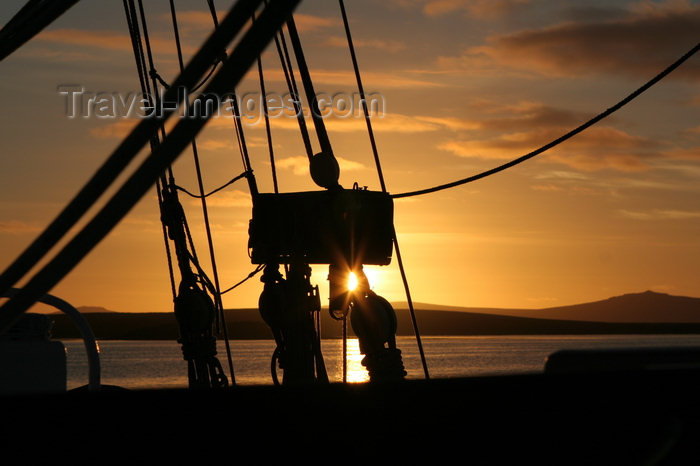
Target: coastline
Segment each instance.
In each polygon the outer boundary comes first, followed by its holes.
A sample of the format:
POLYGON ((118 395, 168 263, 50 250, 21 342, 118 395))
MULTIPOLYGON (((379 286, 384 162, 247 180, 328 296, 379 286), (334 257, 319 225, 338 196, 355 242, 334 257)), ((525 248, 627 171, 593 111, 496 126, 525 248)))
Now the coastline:
MULTIPOLYGON (((546 319, 449 311, 415 310, 421 336, 533 335, 657 334, 700 334, 700 323, 670 323, 666 322, 650 323, 625 323, 546 319)), ((83 314, 99 340, 174 340, 178 338, 178 328, 174 313, 128 313, 109 312, 83 314)), ((272 333, 254 308, 235 310, 226 310, 225 316, 228 336, 233 339, 272 339, 272 333)), ((78 330, 66 315, 51 314, 54 323, 51 334, 54 339, 81 338, 78 330)), ((331 319, 327 311, 321 311, 321 338, 342 338, 342 323, 331 319)), ((398 327, 397 336, 413 336, 414 332, 408 310, 397 309, 398 327)), ((354 336, 349 324, 348 335, 354 336)))

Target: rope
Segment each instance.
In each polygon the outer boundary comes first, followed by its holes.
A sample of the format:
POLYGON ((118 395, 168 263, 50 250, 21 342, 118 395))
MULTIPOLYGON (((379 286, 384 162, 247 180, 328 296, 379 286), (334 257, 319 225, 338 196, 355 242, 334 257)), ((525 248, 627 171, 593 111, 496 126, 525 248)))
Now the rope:
MULTIPOLYGON (((175 8, 172 0, 170 1, 171 15, 173 20, 175 40, 180 67, 181 71, 184 68, 180 38, 175 16, 175 8)), ((210 70, 201 81, 189 90, 189 92, 195 92, 201 88, 211 77, 214 73, 217 66, 224 60, 219 56, 217 56, 210 70)), ((158 81, 166 90, 170 89, 170 85, 165 80, 158 72, 152 62, 149 74, 152 78, 158 81)), ((215 28, 218 27, 218 22, 212 0, 208 0, 209 7, 212 14, 215 28)), ((143 9, 140 10, 143 16, 143 9)), ((144 22, 144 30, 145 28, 145 19, 144 22)))
POLYGON ((215 28, 218 28, 219 25, 218 20, 216 9, 213 0, 207 0, 208 7, 209 7, 212 18, 214 25, 215 28))
MULTIPOLYGON (((234 370, 227 332, 222 300, 221 299, 219 278, 209 217, 202 175, 197 146, 195 138, 192 138, 191 145, 197 180, 202 207, 202 211, 213 277, 215 293, 214 292, 215 304, 218 310, 217 327, 220 318, 222 324, 232 384, 235 385, 235 379, 234 370)), ((179 31, 174 0, 170 0, 171 15, 180 72, 185 68, 184 64, 179 31)), ((235 179, 227 184, 233 183, 235 179)), ((215 28, 217 23, 215 20, 215 28)))
POLYGON ((36 35, 74 5, 79 0, 29 0, 25 4, 0 31, 0 61, 7 57, 36 35))
POLYGON ((201 195, 194 194, 182 187, 178 185, 173 185, 173 187, 194 198, 205 198, 210 196, 224 189, 240 179, 245 177, 249 175, 249 172, 244 172, 230 180, 223 185, 215 189, 208 193, 201 195))
MULTIPOLYGON (((274 193, 278 193, 279 192, 276 168, 270 122, 268 112, 268 107, 262 62, 262 57, 259 55, 257 62, 260 86, 262 98, 262 107, 265 123, 266 135, 271 166, 271 171, 273 183, 274 193)), ((255 21, 255 17, 253 15, 253 22, 255 21)))
POLYGON ((156 79, 165 89, 169 89, 171 87, 170 86, 164 78, 159 74, 155 68, 153 68, 149 71, 149 75, 152 79, 156 79))
MULTIPOLYGON (((173 300, 177 297, 177 293, 172 256, 168 239, 167 228, 165 224, 161 221, 162 233, 163 231, 164 244, 166 252, 166 257, 173 300)), ((160 181, 156 181, 156 187, 161 216, 164 214, 163 205, 162 187, 160 181)))
POLYGON ((425 189, 397 194, 392 195, 392 198, 401 198, 426 194, 431 193, 469 183, 492 175, 512 167, 543 153, 552 148, 562 143, 615 112, 630 102, 664 78, 686 61, 700 49, 700 42, 676 61, 646 83, 616 104, 560 137, 531 152, 504 164, 472 176, 459 180, 425 189))
POLYGON ((313 151, 307 126, 300 105, 300 100, 296 83, 294 76, 292 64, 283 31, 280 31, 278 39, 277 34, 274 39, 278 53, 285 76, 289 92, 292 97, 294 108, 299 125, 303 143, 307 154, 307 158, 311 160, 313 156, 313 151))
POLYGON ((318 107, 318 103, 304 55, 300 39, 292 16, 287 22, 287 26, 301 77, 309 105, 311 115, 320 145, 322 151, 332 155, 332 148, 322 116, 318 107))
MULTIPOLYGON (((387 190, 378 152, 371 123, 360 72, 346 12, 343 0, 339 0, 340 7, 357 83, 361 98, 362 106, 378 175, 382 191, 386 194, 387 190)), ((398 264, 406 295, 413 327, 424 373, 426 379, 430 378, 426 359, 421 339, 415 311, 412 300, 403 262, 395 229, 392 226, 392 240, 394 244, 398 264)))
POLYGON ((266 94, 266 87, 265 89, 262 61, 260 57, 258 60, 258 67, 261 92, 263 99, 263 111, 265 122, 266 133, 269 155, 271 166, 271 170, 273 183, 274 193, 278 193, 279 192, 275 161, 271 130, 268 112, 268 108, 266 94))
MULTIPOLYGON (((0 308, 0 333, 6 331, 40 296, 44 295, 99 243, 144 195, 164 170, 174 162, 190 141, 203 127, 208 120, 208 116, 204 115, 198 119, 184 119, 179 121, 171 133, 155 152, 146 156, 143 162, 86 225, 40 270, 33 276, 16 296, 0 308)), ((161 120, 143 119, 114 151, 96 173, 59 215, 3 274, 0 278, 0 291, 4 291, 23 276, 56 245, 95 202, 142 149, 162 121, 174 113, 168 109, 161 120)), ((222 94, 238 83, 286 19, 298 4, 298 0, 271 0, 256 22, 235 45, 232 53, 206 89, 206 93, 222 94)), ((205 72, 213 61, 217 50, 221 50, 237 36, 244 24, 244 18, 250 17, 260 0, 238 0, 225 19, 189 63, 186 69, 176 81, 174 87, 189 85, 205 72)), ((177 101, 177 94, 172 89, 166 93, 166 98, 177 101)))
MULTIPOLYGON (((250 160, 242 124, 240 110, 238 106, 238 100, 235 92, 235 88, 232 89, 232 117, 235 119, 234 126, 238 145, 241 156, 244 169, 248 176, 246 177, 248 182, 250 194, 253 196, 257 195, 258 191, 250 160)), ((218 28, 218 20, 215 6, 213 0, 207 0, 215 27, 218 28)), ((254 17, 254 12, 250 14, 254 17)))
MULTIPOLYGON (((252 173, 252 167, 249 156, 241 119, 241 115, 236 96, 235 91, 233 91, 231 100, 232 104, 232 115, 235 121, 234 124, 238 143, 244 169, 248 173, 252 173)), ((254 177, 248 175, 247 179, 249 183, 249 188, 252 195, 256 195, 258 192, 254 177)))
MULTIPOLYGON (((142 92, 147 96, 148 102, 152 109, 159 108, 159 96, 156 91, 157 87, 157 76, 153 74, 154 67, 148 32, 142 5, 140 3, 141 13, 141 18, 144 30, 144 38, 149 61, 149 65, 147 65, 140 31, 138 18, 133 0, 129 0, 129 6, 127 14, 127 20, 134 50, 137 68, 142 88, 142 92), (151 78, 153 89, 153 94, 151 91, 151 84, 146 77, 146 71, 150 65, 151 70, 148 74, 151 78), (151 101, 151 96, 155 96, 155 102, 151 101)), ((160 143, 157 133, 153 135, 151 142, 151 150, 160 143)), ((160 122, 159 127, 162 139, 166 137, 165 126, 160 122)), ((171 167, 168 167, 169 178, 173 183, 174 177, 171 167)), ((165 180, 162 187, 166 186, 165 180)), ((125 9, 127 8, 125 0, 125 9)))
MULTIPOLYGON (((240 154, 241 154, 244 170, 250 175, 247 178, 251 195, 256 195, 258 191, 255 179, 252 175, 253 172, 250 160, 242 124, 240 110, 238 106, 237 97, 234 89, 232 92, 232 115, 235 121, 234 125, 240 154)), ((218 28, 218 19, 215 6, 213 0, 207 0, 207 1, 215 28, 218 28)), ((250 17, 254 16, 254 12, 252 12, 250 17)))
POLYGON ((149 91, 148 82, 144 74, 145 63, 141 46, 140 35, 138 30, 134 23, 136 20, 134 12, 130 8, 131 3, 127 3, 127 0, 123 0, 123 4, 128 28, 130 35, 133 50, 142 93, 146 96, 149 101, 149 107, 151 104, 150 100, 152 95, 149 91))
MULTIPOLYGON (((148 66, 150 70, 149 75, 151 78, 156 101, 157 105, 159 101, 157 90, 157 78, 160 78, 155 71, 155 67, 152 52, 146 19, 144 10, 142 0, 138 0, 139 10, 143 32, 143 39, 146 47, 146 51, 148 59, 148 66)), ((139 30, 135 17, 133 20, 134 24, 134 31, 138 34, 139 30)), ((130 3, 133 9, 133 0, 130 0, 130 3)), ((145 70, 146 65, 144 61, 143 65, 145 70)))
POLYGON ((255 268, 247 277, 246 277, 234 285, 225 290, 220 292, 219 294, 222 295, 231 291, 241 285, 254 276, 262 270, 264 269, 264 265, 262 264, 255 268))
MULTIPOLYGON (((127 19, 136 57, 138 73, 143 78, 141 84, 147 93, 150 104, 157 108, 159 101, 157 90, 157 78, 154 73, 154 64, 147 23, 142 1, 139 0, 139 9, 143 33, 143 39, 148 57, 148 66, 145 57, 135 5, 133 0, 129 0, 129 13, 127 19), (149 66, 151 70, 149 74, 152 80, 153 94, 151 94, 151 88, 148 81, 145 77, 145 71, 149 66), (155 95, 155 102, 150 101, 150 95, 155 95)), ((179 264, 184 277, 191 273, 187 265, 190 261, 186 258, 190 255, 185 246, 176 244, 175 249, 183 263, 179 264)), ((196 262, 196 251, 183 210, 181 214, 182 218, 178 219, 182 224, 196 262)), ((151 140, 151 151, 160 144, 156 133, 151 140)), ((174 173, 169 165, 168 169, 170 180, 169 184, 174 186, 174 173)), ((158 185, 161 191, 167 190, 168 183, 164 179, 158 185)), ((167 136, 164 126, 160 123, 159 128, 164 140, 167 136)), ((165 194, 159 191, 159 198, 165 202, 165 194)), ((171 278, 174 284, 174 278, 171 267, 171 278)), ((180 208, 179 202, 175 195, 174 199, 180 208)), ((175 194, 167 192, 168 197, 175 194)), ((161 202, 161 212, 164 206, 161 202)), ((170 254, 169 247, 166 254, 170 254)), ((167 236, 167 228, 163 225, 165 229, 167 236)))
MULTIPOLYGON (((145 67, 145 61, 141 44, 139 31, 133 21, 137 21, 134 10, 130 8, 126 0, 123 3, 126 19, 129 31, 142 93, 147 96, 150 104, 151 94, 149 85, 144 73, 145 67)), ((172 295, 174 301, 177 295, 174 272, 174 267, 168 237, 167 228, 165 224, 161 221, 162 232, 166 254, 166 258, 172 295)), ((162 218, 165 213, 163 203, 164 202, 162 190, 165 189, 166 183, 164 179, 156 182, 156 188, 159 208, 162 218)), ((156 148, 159 143, 157 132, 151 139, 150 143, 152 152, 156 148)))
MULTIPOLYGON (((216 70, 217 66, 222 62, 221 58, 217 57, 215 63, 213 64, 211 69, 200 82, 191 89, 190 88, 190 92, 195 92, 205 85, 207 81, 211 78, 216 70)), ((170 86, 164 78, 160 75, 156 69, 151 69, 148 74, 153 78, 154 78, 166 89, 170 89, 170 86)))

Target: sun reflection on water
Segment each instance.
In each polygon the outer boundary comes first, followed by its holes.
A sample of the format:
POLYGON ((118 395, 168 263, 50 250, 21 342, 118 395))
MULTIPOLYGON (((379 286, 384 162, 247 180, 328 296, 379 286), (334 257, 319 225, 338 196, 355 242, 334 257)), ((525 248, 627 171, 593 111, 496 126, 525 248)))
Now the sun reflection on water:
POLYGON ((363 356, 360 352, 359 344, 359 340, 355 338, 347 339, 347 383, 361 383, 369 381, 369 376, 365 367, 361 363, 363 356))

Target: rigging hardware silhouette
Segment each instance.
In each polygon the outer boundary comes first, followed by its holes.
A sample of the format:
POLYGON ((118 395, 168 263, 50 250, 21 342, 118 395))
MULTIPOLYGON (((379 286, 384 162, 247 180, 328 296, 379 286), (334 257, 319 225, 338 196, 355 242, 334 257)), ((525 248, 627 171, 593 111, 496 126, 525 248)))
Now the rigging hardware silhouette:
MULTIPOLYGON (((283 65, 289 86, 298 95, 292 73, 292 63, 282 35, 282 48, 276 34, 270 34, 266 27, 275 31, 286 22, 321 151, 314 155, 310 149, 308 134, 302 130, 313 180, 328 191, 305 193, 301 202, 292 201, 292 212, 302 212, 306 203, 326 212, 340 211, 342 220, 325 218, 331 228, 315 241, 328 249, 307 249, 299 240, 308 238, 313 229, 287 233, 278 238, 265 236, 265 218, 284 217, 275 202, 265 202, 257 190, 239 118, 235 127, 254 206, 251 236, 253 260, 271 272, 263 275, 273 295, 281 290, 291 302, 298 301, 306 322, 309 313, 318 317, 318 288, 311 285, 309 262, 328 263, 331 288, 339 290, 338 281, 350 269, 360 276, 360 296, 331 296, 333 311, 344 318, 349 307, 356 309, 353 321, 364 352, 373 346, 372 338, 390 346, 395 326, 392 320, 393 308, 371 293, 361 265, 377 260, 368 245, 393 243, 410 305, 411 301, 394 228, 367 228, 391 217, 385 213, 377 217, 362 201, 362 190, 345 190, 338 184, 339 168, 318 109, 309 72, 291 11, 275 2, 266 3, 263 12, 256 19, 255 12, 260 3, 241 1, 231 9, 249 10, 253 25, 229 57, 216 52, 204 69, 206 53, 198 53, 188 67, 184 66, 179 42, 174 2, 170 3, 182 74, 176 81, 195 89, 208 82, 207 88, 197 100, 226 86, 225 77, 236 83, 248 67, 257 59, 262 88, 264 84, 259 47, 252 52, 254 45, 274 39, 279 51, 285 49, 283 65), (281 264, 285 265, 286 278, 278 278, 273 270, 281 264), (332 198, 330 206, 319 208, 328 192, 332 198), (234 55, 246 65, 231 65, 234 55), (222 61, 221 70, 212 78, 213 73, 222 61), (386 333, 377 338, 379 327, 386 333)), ((90 204, 117 176, 109 170, 121 171, 135 155, 130 150, 150 142, 153 153, 87 226, 2 309, 0 323, 4 328, 75 265, 114 226, 109 217, 121 218, 147 189, 149 182, 157 184, 168 237, 176 242, 175 250, 182 279, 176 299, 176 312, 184 321, 193 319, 182 308, 200 308, 199 314, 213 317, 204 319, 202 328, 210 328, 216 309, 223 319, 223 310, 206 210, 206 198, 234 181, 205 195, 194 138, 206 121, 176 126, 171 135, 166 135, 162 122, 171 115, 164 114, 155 125, 139 125, 60 215, 0 278, 0 288, 7 289, 30 270, 86 211, 90 204), (213 281, 206 277, 193 248, 191 236, 177 199, 177 189, 170 165, 190 141, 197 166, 200 195, 194 195, 202 200, 214 277, 213 281), (214 297, 214 303, 208 303, 207 291, 214 297), (168 170, 169 180, 163 173, 168 170)), ((422 190, 390 195, 386 188, 367 110, 359 71, 343 2, 339 1, 359 89, 383 194, 388 200, 436 192, 489 176, 523 162, 565 141, 618 110, 665 77, 696 52, 700 44, 646 84, 615 105, 551 143, 506 164, 468 178, 422 190)), ((147 76, 157 85, 172 89, 157 72, 153 62, 142 2, 138 1, 145 52, 139 35, 138 16, 133 0, 129 0, 127 17, 142 85, 149 87, 147 76)), ((297 347, 316 358, 314 370, 302 369, 320 380, 326 377, 320 350, 320 332, 317 324, 314 335, 297 347)), ((400 359, 388 369, 370 362, 368 353, 367 365, 372 376, 382 377, 403 372, 400 359)), ((273 173, 275 196, 279 196, 269 126, 266 120, 273 173)), ((221 370, 214 364, 208 375, 203 371, 202 378, 210 377, 222 385, 221 370)), ((220 48, 226 35, 214 39, 220 31, 218 26, 207 44, 220 48)), ((229 22, 229 41, 237 35, 244 23, 229 22)), ((284 349, 278 348, 272 359, 285 360, 284 349)), ((216 27, 218 23, 212 1, 208 0, 216 27)), ((308 216, 305 228, 315 224, 308 216)), ((168 261, 172 269, 172 260, 168 251, 168 261)), ((290 341, 288 334, 279 340, 290 341)), ((300 118, 300 130, 305 126, 300 118)), ((262 269, 257 268, 248 278, 262 269)))

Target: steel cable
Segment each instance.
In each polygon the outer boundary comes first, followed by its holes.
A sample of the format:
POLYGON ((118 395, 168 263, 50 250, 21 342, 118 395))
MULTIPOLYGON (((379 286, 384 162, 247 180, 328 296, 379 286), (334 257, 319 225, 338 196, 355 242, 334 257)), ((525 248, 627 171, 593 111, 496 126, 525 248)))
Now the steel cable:
MULTIPOLYGON (((354 70, 360 95, 366 123, 382 191, 386 193, 387 190, 371 123, 358 63, 349 26, 349 23, 345 9, 343 0, 339 0, 344 25, 352 60, 354 70)), ((429 372, 421 339, 415 311, 410 292, 410 288, 408 283, 396 233, 395 228, 392 228, 392 238, 396 252, 396 256, 406 295, 413 327, 418 347, 425 378, 429 379, 429 372)))
POLYGON ((547 151, 571 138, 620 109, 664 78, 695 54, 700 48, 700 42, 689 51, 660 73, 616 104, 560 137, 531 152, 504 164, 472 176, 459 180, 425 189, 401 193, 392 195, 392 198, 402 198, 432 193, 472 182, 487 177, 505 170, 528 160, 547 151))

